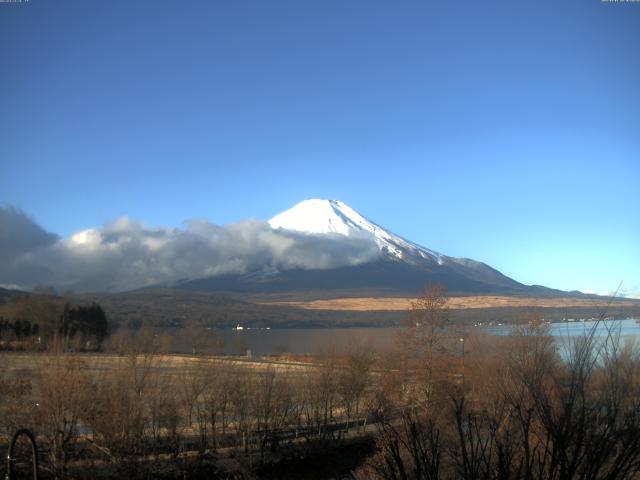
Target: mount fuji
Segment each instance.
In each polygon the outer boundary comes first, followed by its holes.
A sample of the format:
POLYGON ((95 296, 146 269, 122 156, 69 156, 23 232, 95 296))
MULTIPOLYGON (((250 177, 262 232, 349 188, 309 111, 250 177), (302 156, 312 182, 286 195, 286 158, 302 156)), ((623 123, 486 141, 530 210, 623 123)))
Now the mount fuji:
POLYGON ((567 293, 539 286, 527 286, 504 275, 495 269, 481 262, 465 258, 454 258, 421 246, 389 231, 364 217, 348 205, 338 200, 310 199, 302 202, 270 219, 268 223, 273 230, 282 233, 292 232, 297 235, 329 240, 339 238, 366 240, 377 247, 378 255, 363 262, 324 269, 306 269, 298 268, 283 270, 268 268, 241 275, 228 275, 180 282, 177 288, 193 291, 218 291, 263 293, 314 292, 327 294, 364 293, 389 294, 393 295, 414 294, 420 291, 426 283, 440 283, 452 294, 504 294, 565 295, 567 293))
POLYGON ((388 231, 364 217, 343 202, 336 200, 326 200, 312 199, 301 202, 290 209, 268 220, 271 227, 277 229, 291 230, 308 234, 328 234, 332 233, 350 237, 370 234, 383 255, 400 260, 408 260, 412 258, 417 258, 433 260, 441 263, 443 255, 427 249, 404 239, 388 231))

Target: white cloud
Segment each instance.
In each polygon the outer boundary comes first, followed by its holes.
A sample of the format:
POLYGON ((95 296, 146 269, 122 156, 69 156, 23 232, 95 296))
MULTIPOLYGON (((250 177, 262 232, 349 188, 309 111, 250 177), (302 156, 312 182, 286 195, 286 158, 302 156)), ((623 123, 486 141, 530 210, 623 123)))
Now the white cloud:
POLYGON ((371 236, 347 237, 336 235, 309 235, 272 229, 267 222, 248 220, 221 227, 205 220, 188 220, 183 229, 171 228, 155 228, 125 217, 106 224, 101 228, 80 230, 64 241, 45 231, 23 213, 11 208, 0 209, 0 231, 9 233, 0 237, 0 257, 6 260, 0 271, 0 283, 33 286, 37 284, 49 284, 61 289, 70 288, 80 291, 119 291, 159 284, 170 284, 181 279, 193 279, 228 274, 245 274, 260 270, 319 269, 359 264, 375 258, 379 252, 371 236))
POLYGON ((609 297, 623 298, 627 298, 640 299, 640 286, 634 285, 630 287, 626 287, 622 286, 618 291, 609 289, 587 289, 583 290, 583 293, 609 297))

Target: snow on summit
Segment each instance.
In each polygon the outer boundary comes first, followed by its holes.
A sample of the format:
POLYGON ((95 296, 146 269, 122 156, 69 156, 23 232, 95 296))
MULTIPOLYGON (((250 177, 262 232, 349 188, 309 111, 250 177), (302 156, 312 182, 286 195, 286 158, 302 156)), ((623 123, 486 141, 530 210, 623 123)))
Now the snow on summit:
POLYGON ((348 236, 358 232, 367 231, 372 233, 380 227, 367 220, 350 207, 342 202, 335 200, 309 199, 301 202, 288 210, 273 217, 269 222, 272 228, 280 228, 313 234, 336 233, 348 236))
POLYGON ((440 261, 442 256, 438 253, 427 249, 406 240, 388 231, 364 217, 344 203, 338 200, 310 199, 301 202, 288 210, 273 217, 268 222, 272 228, 276 229, 280 228, 310 234, 328 234, 333 233, 348 236, 367 234, 371 234, 382 252, 399 259, 410 257, 416 257, 440 261))

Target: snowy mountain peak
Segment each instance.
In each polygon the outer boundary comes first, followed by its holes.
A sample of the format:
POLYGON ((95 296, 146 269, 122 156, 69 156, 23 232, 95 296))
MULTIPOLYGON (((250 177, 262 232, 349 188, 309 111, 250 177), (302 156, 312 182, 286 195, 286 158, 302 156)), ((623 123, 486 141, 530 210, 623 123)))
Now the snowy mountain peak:
POLYGON ((358 232, 365 231, 372 232, 379 227, 363 217, 350 207, 342 202, 337 200, 311 199, 300 202, 290 209, 273 217, 269 222, 272 228, 280 228, 313 234, 336 233, 348 236, 358 232))
POLYGON ((388 231, 364 217, 344 203, 338 200, 311 199, 300 202, 290 209, 271 218, 268 223, 275 229, 280 228, 310 234, 328 234, 333 233, 348 236, 367 234, 371 234, 382 253, 398 259, 408 260, 412 258, 430 259, 441 263, 443 256, 436 252, 432 251, 408 241, 388 231))

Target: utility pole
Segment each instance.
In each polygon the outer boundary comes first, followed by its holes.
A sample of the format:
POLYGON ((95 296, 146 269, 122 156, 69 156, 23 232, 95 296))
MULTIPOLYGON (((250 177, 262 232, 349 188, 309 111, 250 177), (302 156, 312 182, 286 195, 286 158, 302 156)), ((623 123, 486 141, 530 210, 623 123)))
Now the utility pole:
POLYGON ((461 360, 462 358, 462 385, 464 391, 465 375, 465 339, 464 337, 460 337, 460 338, 462 354, 461 360))

